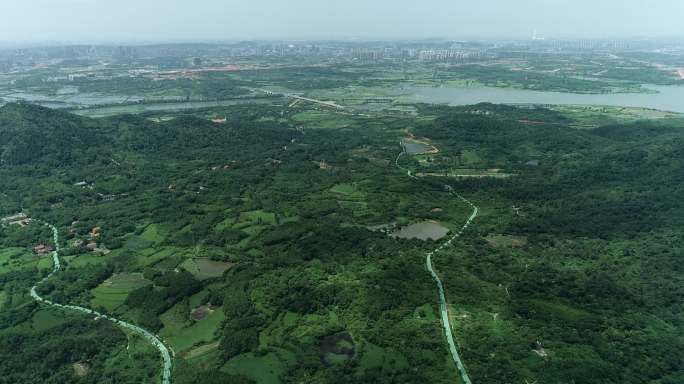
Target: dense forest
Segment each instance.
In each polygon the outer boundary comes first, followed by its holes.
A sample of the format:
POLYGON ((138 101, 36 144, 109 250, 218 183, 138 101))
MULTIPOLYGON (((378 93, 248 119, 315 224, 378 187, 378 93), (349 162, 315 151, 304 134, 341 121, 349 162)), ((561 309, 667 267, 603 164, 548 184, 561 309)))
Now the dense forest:
MULTIPOLYGON (((40 286, 40 293, 54 301, 87 306, 155 331, 174 351, 174 383, 320 383, 452 383, 459 376, 450 358, 439 318, 437 289, 425 266, 424 254, 440 245, 437 241, 389 237, 386 230, 432 220, 455 232, 470 214, 470 208, 445 190, 446 183, 480 207, 481 215, 454 245, 433 257, 446 289, 452 325, 469 375, 476 383, 681 383, 684 379, 684 292, 681 242, 684 212, 684 120, 670 119, 604 126, 589 131, 571 128, 573 118, 551 111, 484 104, 466 107, 418 106, 418 116, 341 115, 331 111, 318 111, 318 118, 301 119, 307 106, 241 105, 173 114, 168 120, 149 115, 89 119, 28 104, 8 104, 0 109, 0 218, 19 213, 54 224, 60 233, 64 270, 40 286), (399 141, 408 137, 431 143, 439 151, 400 157, 399 141), (344 121, 334 128, 321 128, 322 119, 344 121), (209 116, 226 116, 226 123, 213 123, 209 116), (399 166, 421 176, 410 179, 399 166)), ((0 333, 2 382, 157 382, 159 362, 153 348, 110 323, 41 306, 32 301, 27 290, 51 270, 51 260, 32 251, 37 244, 50 244, 50 231, 34 222, 24 227, 4 222, 0 229, 0 333)), ((297 70, 282 70, 282 75, 297 80, 297 70)))

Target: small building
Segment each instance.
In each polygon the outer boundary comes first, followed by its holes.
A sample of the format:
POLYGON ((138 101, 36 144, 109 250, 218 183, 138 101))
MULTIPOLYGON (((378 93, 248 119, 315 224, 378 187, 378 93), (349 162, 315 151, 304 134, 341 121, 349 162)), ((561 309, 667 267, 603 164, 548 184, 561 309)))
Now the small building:
POLYGON ((91 242, 86 245, 86 249, 90 251, 95 251, 97 248, 97 243, 93 242, 91 242))
POLYGON ((89 234, 89 235, 91 239, 98 238, 100 237, 102 232, 101 227, 95 227, 93 228, 92 228, 89 234))
POLYGON ((43 244, 39 244, 34 247, 34 252, 38 255, 43 255, 48 253, 52 251, 54 249, 50 246, 48 246, 43 244))

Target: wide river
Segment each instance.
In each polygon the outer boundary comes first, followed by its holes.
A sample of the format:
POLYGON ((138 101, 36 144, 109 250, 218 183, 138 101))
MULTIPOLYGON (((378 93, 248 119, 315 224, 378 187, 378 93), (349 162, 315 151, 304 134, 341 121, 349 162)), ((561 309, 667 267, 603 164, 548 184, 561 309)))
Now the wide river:
POLYGON ((584 94, 522 90, 506 88, 486 87, 428 87, 406 86, 400 88, 399 92, 406 101, 455 105, 467 105, 488 102, 498 104, 547 104, 570 105, 594 105, 650 108, 670 112, 684 113, 684 86, 647 86, 658 93, 626 93, 604 94, 584 94))

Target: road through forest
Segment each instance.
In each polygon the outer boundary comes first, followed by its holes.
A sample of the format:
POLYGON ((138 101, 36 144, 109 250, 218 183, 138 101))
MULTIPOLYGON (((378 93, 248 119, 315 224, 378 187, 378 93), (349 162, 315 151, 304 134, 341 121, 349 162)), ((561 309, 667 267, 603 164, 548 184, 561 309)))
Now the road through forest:
MULTIPOLYGON (((471 380, 466 370, 459 353, 457 344, 449 321, 448 308, 443 284, 436 270, 432 261, 432 256, 452 245, 453 241, 460 237, 463 232, 470 226, 472 222, 479 214, 479 208, 471 202, 455 192, 451 186, 445 185, 444 187, 449 193, 468 205, 473 209, 471 214, 461 229, 446 240, 440 246, 426 254, 426 267, 432 276, 438 286, 440 307, 440 313, 442 324, 449 348, 450 354, 458 370, 461 379, 464 384, 471 384, 471 380)), ((394 164, 400 169, 406 172, 407 176, 413 179, 419 179, 410 172, 410 170, 401 166, 398 161, 407 153, 402 141, 402 151, 397 157, 394 164)))
POLYGON ((56 227, 48 223, 43 223, 52 230, 55 249, 52 253, 53 265, 53 271, 33 286, 30 291, 31 297, 40 303, 55 307, 84 313, 95 316, 95 319, 101 318, 108 320, 121 327, 129 330, 141 336, 153 345, 159 351, 163 361, 162 370, 163 370, 162 379, 162 384, 171 384, 171 374, 172 364, 171 355, 168 349, 159 338, 150 332, 140 327, 98 312, 91 309, 78 306, 55 303, 40 296, 37 292, 37 287, 56 273, 61 270, 61 264, 59 258, 60 244, 58 231, 56 227))

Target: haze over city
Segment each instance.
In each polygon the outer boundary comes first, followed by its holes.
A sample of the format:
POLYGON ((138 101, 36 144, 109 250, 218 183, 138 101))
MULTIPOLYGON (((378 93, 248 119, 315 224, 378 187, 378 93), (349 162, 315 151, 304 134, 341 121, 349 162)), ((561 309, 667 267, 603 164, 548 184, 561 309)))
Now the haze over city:
POLYGON ((684 35, 681 17, 684 12, 684 3, 676 0, 636 1, 605 0, 601 1, 580 0, 569 2, 536 0, 467 2, 444 0, 415 1, 397 0, 326 2, 307 0, 288 2, 272 0, 236 1, 207 0, 192 2, 174 0, 122 1, 70 0, 38 0, 29 2, 5 1, 0 14, 0 43, 58 42, 139 42, 212 41, 246 39, 382 39, 443 37, 448 38, 529 38, 535 30, 542 36, 563 38, 678 37, 684 35))
POLYGON ((0 0, 0 384, 91 383, 190 384, 538 384, 684 384, 684 0, 0 0))

